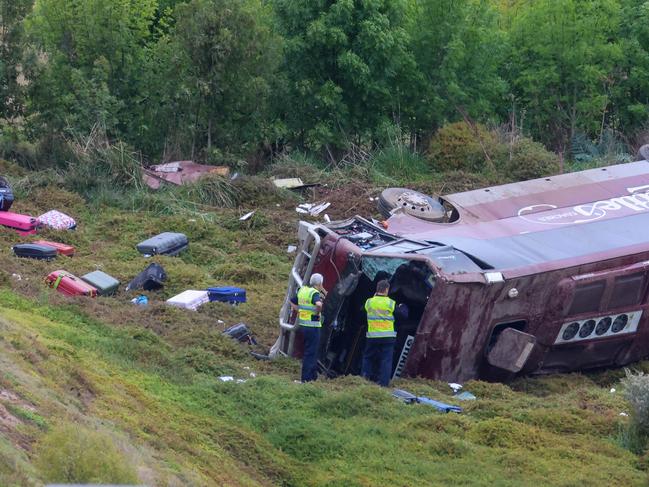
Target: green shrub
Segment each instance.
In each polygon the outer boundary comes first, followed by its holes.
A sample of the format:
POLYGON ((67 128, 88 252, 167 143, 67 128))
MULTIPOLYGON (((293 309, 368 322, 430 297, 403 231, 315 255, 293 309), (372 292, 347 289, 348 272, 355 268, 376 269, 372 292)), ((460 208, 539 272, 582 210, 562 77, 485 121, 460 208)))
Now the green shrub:
POLYGON ((430 142, 427 153, 429 161, 435 168, 441 171, 459 170, 478 171, 485 169, 486 163, 485 150, 491 158, 496 152, 498 141, 496 135, 482 125, 470 126, 464 122, 457 122, 445 126, 439 129, 430 142))
POLYGON ((541 144, 525 137, 520 137, 511 146, 507 144, 501 144, 498 149, 498 153, 496 165, 498 169, 504 177, 517 181, 532 179, 550 175, 554 175, 560 172, 560 164, 559 157, 554 153, 549 151, 541 144))
POLYGON ((628 426, 628 430, 623 435, 625 446, 636 453, 642 452, 645 448, 649 440, 649 375, 642 372, 633 373, 626 369, 626 376, 622 381, 625 388, 624 394, 625 398, 631 405, 631 420, 628 426))
POLYGON ((135 470, 126 457, 116 446, 111 437, 105 434, 76 425, 69 424, 56 427, 49 432, 40 440, 35 449, 36 465, 44 482, 82 483, 107 483, 126 484, 137 483, 138 479, 135 470))

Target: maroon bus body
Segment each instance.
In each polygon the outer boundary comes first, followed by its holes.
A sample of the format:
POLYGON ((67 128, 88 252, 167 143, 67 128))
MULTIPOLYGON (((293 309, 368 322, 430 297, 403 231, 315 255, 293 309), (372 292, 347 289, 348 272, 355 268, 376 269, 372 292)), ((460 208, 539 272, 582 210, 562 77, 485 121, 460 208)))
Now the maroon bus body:
MULTIPOLYGON (((641 161, 445 196, 443 200, 449 211, 449 223, 431 223, 397 212, 387 222, 387 230, 360 218, 328 225, 311 225, 321 239, 309 273, 318 272, 324 275, 324 286, 332 296, 354 262, 367 277, 365 284, 376 278, 376 269, 386 262, 385 272, 395 277, 393 262, 405 266, 414 260, 422 263, 430 291, 411 345, 401 356, 403 375, 460 382, 477 378, 506 381, 518 375, 564 372, 629 364, 649 355, 649 317, 647 299, 649 276, 649 162, 641 161), (358 242, 358 227, 374 235, 358 242)), ((325 321, 335 328, 340 307, 325 311, 325 321)), ((323 339, 321 361, 333 353, 323 339)), ((289 350, 289 355, 299 355, 298 347, 289 350)), ((284 352, 288 342, 280 339, 284 352)))

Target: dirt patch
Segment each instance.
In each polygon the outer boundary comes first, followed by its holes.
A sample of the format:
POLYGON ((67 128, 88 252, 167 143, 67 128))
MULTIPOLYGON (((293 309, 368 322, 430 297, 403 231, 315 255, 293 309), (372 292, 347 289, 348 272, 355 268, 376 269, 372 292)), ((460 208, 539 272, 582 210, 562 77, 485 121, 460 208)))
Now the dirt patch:
POLYGON ((332 188, 327 186, 323 187, 315 188, 312 201, 327 201, 331 203, 331 206, 323 212, 329 215, 332 220, 339 220, 348 218, 358 215, 368 218, 375 217, 379 217, 379 215, 375 201, 369 199, 379 197, 381 190, 365 182, 359 181, 340 187, 332 188))

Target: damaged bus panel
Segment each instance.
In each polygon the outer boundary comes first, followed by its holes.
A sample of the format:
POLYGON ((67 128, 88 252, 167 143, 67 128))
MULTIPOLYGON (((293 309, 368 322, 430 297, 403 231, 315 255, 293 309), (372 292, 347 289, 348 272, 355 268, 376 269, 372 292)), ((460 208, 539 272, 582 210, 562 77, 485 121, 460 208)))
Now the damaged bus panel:
POLYGON ((327 292, 323 312, 323 329, 319 357, 320 370, 329 375, 359 374, 366 329, 365 301, 374 294, 378 280, 390 280, 390 297, 407 308, 407 317, 396 317, 397 341, 393 363, 394 376, 416 376, 459 382, 477 378, 506 381, 520 374, 542 374, 624 365, 649 355, 649 319, 647 308, 649 261, 649 162, 642 161, 448 195, 438 201, 448 214, 438 222, 422 219, 397 209, 383 225, 358 216, 346 221, 323 224, 300 222, 298 249, 280 319, 280 336, 271 353, 300 357, 301 339, 295 328, 289 300, 314 271, 322 274, 327 292))

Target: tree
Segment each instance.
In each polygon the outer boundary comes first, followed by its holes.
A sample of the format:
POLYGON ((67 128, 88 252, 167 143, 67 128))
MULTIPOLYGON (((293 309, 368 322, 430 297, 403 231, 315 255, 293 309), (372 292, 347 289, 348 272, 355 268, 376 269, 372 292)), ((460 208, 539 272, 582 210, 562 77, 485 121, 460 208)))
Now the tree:
POLYGON ((6 120, 11 120, 22 112, 22 106, 23 85, 20 80, 21 73, 20 66, 24 50, 24 41, 22 20, 32 7, 33 0, 0 0, 0 91, 1 107, 0 117, 6 120))
POLYGON ((338 150, 344 150, 350 143, 375 142, 385 126, 398 121, 403 98, 412 87, 412 82, 416 77, 416 66, 409 48, 409 37, 405 28, 409 11, 408 2, 404 0, 272 0, 280 29, 285 39, 283 72, 286 77, 286 95, 282 99, 281 111, 291 134, 302 146, 317 150, 325 148, 330 159, 336 160, 338 150))
POLYGON ((178 67, 179 71, 173 78, 177 85, 162 95, 175 100, 184 99, 185 105, 179 113, 191 127, 192 148, 198 147, 203 148, 209 153, 213 146, 237 153, 253 150, 263 136, 268 117, 267 104, 270 94, 270 85, 280 58, 280 40, 271 29, 268 10, 259 0, 193 0, 185 4, 179 4, 175 12, 176 25, 168 40, 169 45, 163 49, 162 64, 178 67))
POLYGON ((147 43, 151 37, 151 26, 156 12, 157 0, 36 0, 33 12, 28 19, 28 29, 33 43, 39 54, 30 67, 30 78, 31 112, 40 128, 52 132, 67 130, 87 133, 97 123, 103 124, 110 135, 117 136, 130 133, 130 114, 140 101, 141 69, 147 43))
POLYGON ((430 134, 446 122, 470 118, 486 121, 494 117, 502 107, 502 101, 508 85, 498 72, 507 52, 507 36, 499 29, 497 12, 492 8, 492 2, 477 0, 451 2, 443 0, 420 0, 415 3, 415 11, 410 29, 415 56, 422 78, 419 84, 411 88, 418 102, 414 102, 413 127, 419 134, 430 134))
POLYGON ((540 0, 519 6, 516 17, 512 19, 511 40, 513 47, 508 73, 513 86, 513 94, 525 113, 525 125, 534 137, 546 143, 559 152, 563 152, 577 131, 582 131, 593 137, 597 136, 605 125, 610 112, 611 90, 619 81, 616 68, 623 56, 617 37, 620 20, 620 8, 617 0, 540 0))
POLYGON ((622 19, 619 40, 624 56, 619 65, 619 81, 612 89, 612 104, 616 109, 614 113, 618 118, 619 127, 624 133, 631 134, 639 129, 645 128, 649 119, 649 4, 644 0, 622 0, 622 19))

